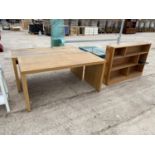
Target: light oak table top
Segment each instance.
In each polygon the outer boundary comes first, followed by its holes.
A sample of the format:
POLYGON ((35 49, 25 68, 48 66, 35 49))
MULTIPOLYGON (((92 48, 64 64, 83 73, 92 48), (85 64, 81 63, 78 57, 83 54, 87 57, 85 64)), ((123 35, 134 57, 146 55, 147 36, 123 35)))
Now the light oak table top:
POLYGON ((40 55, 26 56, 22 57, 22 56, 18 58, 19 65, 21 73, 35 73, 44 71, 55 70, 66 68, 70 68, 75 67, 86 65, 101 64, 105 62, 105 60, 94 55, 90 53, 79 51, 81 52, 74 52, 70 53, 62 52, 54 52, 50 54, 40 55))
POLYGON ((124 43, 116 44, 110 44, 106 46, 108 47, 119 48, 130 47, 144 45, 146 45, 150 44, 151 46, 151 43, 149 42, 128 42, 126 43, 125 41, 124 43))
POLYGON ((61 53, 63 52, 68 53, 73 52, 71 53, 76 52, 81 52, 81 50, 75 47, 71 46, 64 46, 62 47, 57 47, 49 48, 51 47, 47 48, 36 48, 20 49, 11 51, 11 58, 13 58, 17 59, 18 57, 25 56, 31 56, 35 55, 33 56, 40 55, 51 54, 56 52, 58 53, 62 52, 61 53))

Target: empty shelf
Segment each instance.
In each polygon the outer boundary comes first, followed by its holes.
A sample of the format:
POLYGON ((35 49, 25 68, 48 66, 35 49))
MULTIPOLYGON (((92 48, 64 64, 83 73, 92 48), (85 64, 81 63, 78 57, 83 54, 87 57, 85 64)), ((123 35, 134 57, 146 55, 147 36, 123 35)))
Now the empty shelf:
POLYGON ((112 71, 119 70, 120 69, 130 67, 137 65, 137 63, 128 63, 126 64, 113 67, 112 68, 111 72, 112 71))

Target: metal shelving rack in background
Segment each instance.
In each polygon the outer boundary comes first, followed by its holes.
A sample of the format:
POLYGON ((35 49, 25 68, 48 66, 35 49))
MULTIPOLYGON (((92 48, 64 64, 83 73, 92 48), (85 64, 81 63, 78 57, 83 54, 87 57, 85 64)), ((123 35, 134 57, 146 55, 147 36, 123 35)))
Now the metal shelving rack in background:
POLYGON ((121 24, 120 30, 118 35, 117 38, 111 39, 91 39, 83 40, 85 39, 75 40, 68 40, 64 42, 66 43, 70 43, 83 42, 90 42, 103 41, 115 41, 119 44, 120 43, 122 34, 125 21, 125 19, 122 19, 121 24))

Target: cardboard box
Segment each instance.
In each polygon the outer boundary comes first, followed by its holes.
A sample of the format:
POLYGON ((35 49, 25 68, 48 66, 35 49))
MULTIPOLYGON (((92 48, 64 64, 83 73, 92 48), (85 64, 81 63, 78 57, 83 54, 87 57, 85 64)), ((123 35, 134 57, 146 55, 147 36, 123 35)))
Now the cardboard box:
POLYGON ((70 35, 78 35, 79 33, 79 27, 77 26, 71 26, 70 29, 70 35))
POLYGON ((94 35, 98 34, 98 27, 80 27, 80 34, 87 35, 94 35))
POLYGON ((20 31, 21 29, 21 27, 19 26, 11 26, 10 30, 15 31, 20 31))
POLYGON ((28 30, 29 25, 31 22, 31 20, 29 19, 25 19, 21 21, 21 26, 23 30, 28 30))

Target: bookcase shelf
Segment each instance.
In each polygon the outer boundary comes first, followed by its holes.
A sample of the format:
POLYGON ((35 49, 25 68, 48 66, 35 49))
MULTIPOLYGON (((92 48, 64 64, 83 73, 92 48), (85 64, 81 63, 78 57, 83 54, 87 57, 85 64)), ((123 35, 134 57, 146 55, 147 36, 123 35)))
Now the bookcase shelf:
POLYGON ((123 56, 124 56, 126 48, 118 48, 115 50, 114 57, 123 56))
POLYGON ((141 45, 143 46, 138 46, 128 47, 126 50, 125 56, 126 55, 139 54, 143 53, 144 52, 148 52, 149 49, 149 45, 141 45))
POLYGON ((103 82, 108 85, 111 84, 123 81, 134 77, 139 76, 142 74, 144 67, 146 63, 147 58, 151 44, 149 43, 143 43, 129 44, 125 43, 127 44, 123 44, 113 45, 107 46, 106 53, 106 57, 107 65, 106 65, 104 77, 103 82))
POLYGON ((124 69, 120 69, 112 71, 111 71, 110 75, 110 79, 111 83, 113 83, 118 80, 122 80, 125 79, 128 71, 128 68, 122 68, 124 69))
MULTIPOLYGON (((147 54, 149 52, 134 52, 136 53, 128 54, 124 55, 124 57, 136 56, 136 55, 147 54)), ((118 59, 123 57, 122 56, 115 56, 114 59, 118 59)))
POLYGON ((113 71, 118 70, 129 67, 137 65, 137 63, 127 63, 125 64, 113 67, 111 70, 113 71))

